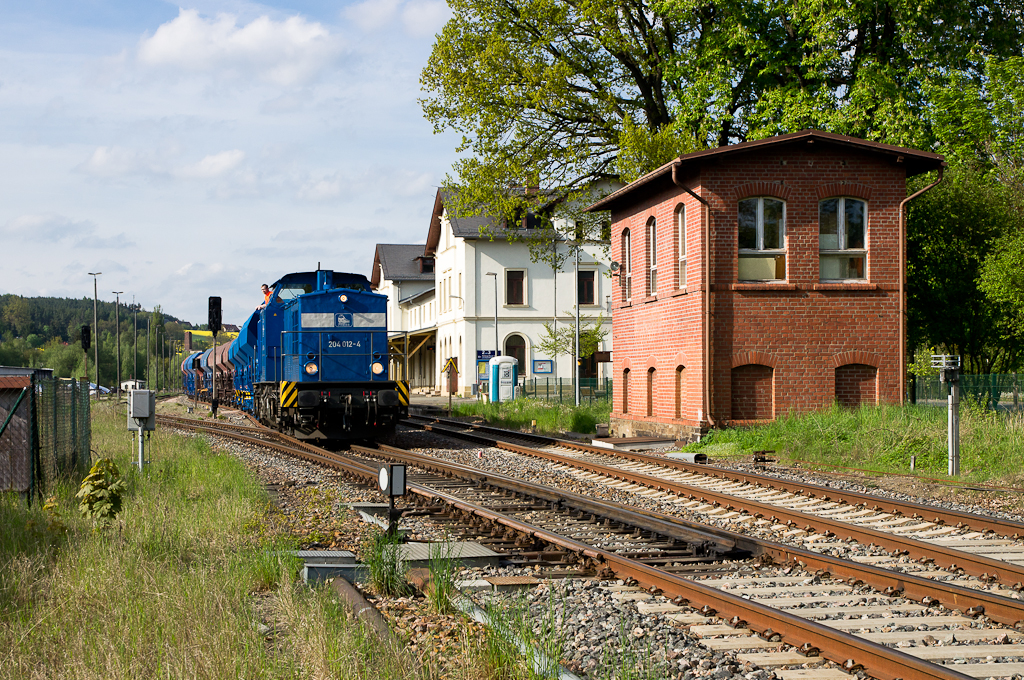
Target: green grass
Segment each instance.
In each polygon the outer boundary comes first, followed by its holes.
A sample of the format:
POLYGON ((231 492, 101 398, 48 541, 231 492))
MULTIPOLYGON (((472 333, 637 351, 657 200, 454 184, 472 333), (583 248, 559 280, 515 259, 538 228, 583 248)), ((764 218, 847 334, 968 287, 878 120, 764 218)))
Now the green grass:
POLYGON ((57 486, 48 510, 5 493, 0 499, 0 678, 144 678, 153 677, 254 678, 341 677, 374 679, 415 677, 421 673, 401 652, 370 638, 337 604, 330 589, 309 589, 294 580, 300 564, 285 552, 295 546, 268 533, 262 522, 268 501, 261 487, 236 459, 214 452, 201 440, 157 431, 149 444, 154 463, 142 476, 131 466, 132 448, 123 413, 106 404, 93 404, 93 450, 115 459, 127 483, 123 509, 107 528, 97 530, 77 513, 77 483, 67 481, 57 486))
MULTIPOLYGON (((881 472, 909 472, 911 455, 916 457, 916 473, 925 476, 944 476, 947 468, 946 409, 914 406, 883 405, 856 409, 834 407, 809 414, 784 416, 766 425, 718 430, 684 450, 705 452, 712 458, 726 459, 750 456, 754 450, 774 450, 782 459, 823 465, 861 468, 881 472)), ((961 405, 961 477, 968 480, 1020 485, 1024 480, 1024 415, 992 412, 965 401, 961 405)))
POLYGON ((571 431, 586 434, 594 434, 596 423, 607 423, 611 407, 610 402, 602 401, 581 404, 579 408, 571 405, 532 399, 517 399, 512 401, 495 403, 475 402, 462 403, 455 406, 455 414, 462 416, 481 416, 489 423, 506 428, 522 430, 529 429, 532 421, 536 421, 538 433, 557 434, 571 431))

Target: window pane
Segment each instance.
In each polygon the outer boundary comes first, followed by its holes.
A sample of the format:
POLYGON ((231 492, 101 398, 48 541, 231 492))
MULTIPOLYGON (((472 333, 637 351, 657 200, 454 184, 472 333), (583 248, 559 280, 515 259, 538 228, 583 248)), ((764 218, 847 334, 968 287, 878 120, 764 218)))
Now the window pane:
POLYGON ((677 225, 678 253, 679 259, 683 259, 686 253, 685 214, 685 210, 681 209, 677 211, 677 225))
POLYGON ((651 266, 656 266, 657 262, 657 245, 656 240, 657 236, 656 231, 656 225, 651 223, 648 229, 648 259, 651 266))
POLYGON ((757 249, 757 233, 756 229, 757 213, 757 205, 758 201, 756 198, 743 200, 739 202, 738 224, 739 242, 739 248, 744 249, 757 249))
POLYGON ((847 198, 845 201, 845 210, 846 248, 855 248, 859 249, 864 248, 864 240, 865 226, 864 222, 865 214, 865 204, 861 201, 847 198))
POLYGON ((518 305, 525 304, 524 291, 524 271, 506 271, 506 287, 507 295, 506 304, 513 305, 518 305))
POLYGON ((864 263, 865 259, 863 255, 850 256, 846 255, 823 255, 820 259, 820 279, 825 280, 835 280, 864 279, 864 263))
POLYGON ((578 288, 578 303, 582 305, 593 305, 595 297, 594 283, 595 281, 595 272, 591 271, 579 271, 578 288))
POLYGON ((766 249, 784 248, 783 237, 783 232, 784 228, 783 219, 783 202, 777 200, 765 198, 763 201, 763 231, 764 243, 763 247, 766 249))
POLYGON ((740 255, 738 262, 739 268, 738 279, 750 281, 765 280, 780 280, 785 278, 785 255, 759 256, 750 256, 740 255))
POLYGON ((839 199, 834 198, 823 201, 819 204, 819 248, 825 250, 833 250, 839 248, 838 216, 838 209, 839 199))

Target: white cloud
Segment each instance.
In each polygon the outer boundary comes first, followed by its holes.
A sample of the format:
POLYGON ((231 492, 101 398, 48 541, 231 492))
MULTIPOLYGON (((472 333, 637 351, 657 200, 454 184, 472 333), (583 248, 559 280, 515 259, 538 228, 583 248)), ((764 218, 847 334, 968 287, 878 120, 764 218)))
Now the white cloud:
POLYGON ((203 17, 195 10, 180 9, 178 17, 160 26, 153 35, 143 38, 138 47, 138 58, 141 63, 152 66, 177 68, 193 72, 213 73, 219 75, 238 75, 253 71, 264 80, 286 86, 309 80, 330 64, 339 50, 338 40, 319 22, 311 22, 297 15, 278 22, 263 15, 245 25, 239 25, 237 16, 223 13, 213 18, 203 17))
POLYGON ((115 177, 139 172, 144 170, 148 164, 144 161, 138 152, 134 150, 116 146, 109 147, 103 146, 96 148, 88 160, 79 167, 89 174, 102 177, 115 177))
POLYGON ((93 222, 86 220, 77 221, 62 215, 54 213, 45 213, 41 214, 25 214, 10 220, 1 231, 8 236, 28 241, 58 241, 73 237, 80 237, 92 234, 96 231, 96 226, 93 222))
POLYGON ((444 0, 412 0, 403 7, 401 17, 403 25, 407 33, 414 36, 431 36, 436 34, 440 31, 451 16, 451 11, 447 4, 444 0))
POLYGON ((238 149, 234 149, 216 154, 208 155, 197 163, 181 169, 177 173, 180 177, 199 179, 207 179, 219 177, 239 166, 245 157, 245 153, 238 149))
POLYGON ((303 200, 316 202, 330 200, 337 198, 341 196, 346 182, 335 174, 321 179, 311 180, 302 186, 298 192, 298 197, 303 200))
POLYGON ((408 35, 417 37, 432 36, 440 30, 452 14, 445 0, 363 0, 365 1, 351 6, 345 9, 345 16, 363 31, 369 32, 378 31, 386 28, 397 21, 408 35))
POLYGON ((381 29, 392 23, 398 14, 399 0, 363 0, 365 1, 345 8, 345 15, 360 28, 365 31, 373 31, 381 29))

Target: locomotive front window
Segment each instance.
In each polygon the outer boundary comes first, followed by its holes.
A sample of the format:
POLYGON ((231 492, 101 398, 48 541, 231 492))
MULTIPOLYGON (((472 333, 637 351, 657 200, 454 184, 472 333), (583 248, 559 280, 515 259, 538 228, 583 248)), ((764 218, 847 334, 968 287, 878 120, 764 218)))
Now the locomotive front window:
POLYGON ((279 289, 276 296, 280 301, 293 299, 305 294, 311 293, 313 289, 313 286, 309 284, 302 285, 294 284, 290 284, 279 289))

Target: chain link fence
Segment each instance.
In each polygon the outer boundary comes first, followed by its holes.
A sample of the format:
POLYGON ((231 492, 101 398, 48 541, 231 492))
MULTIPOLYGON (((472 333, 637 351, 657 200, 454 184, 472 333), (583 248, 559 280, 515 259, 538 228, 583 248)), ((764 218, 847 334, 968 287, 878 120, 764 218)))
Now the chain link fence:
POLYGON ((59 477, 70 477, 77 480, 84 476, 91 461, 90 447, 91 435, 89 389, 87 383, 74 380, 43 378, 35 376, 13 376, 0 379, 0 466, 0 491, 14 491, 30 498, 43 495, 59 477))
MULTIPOLYGON (((1024 408, 1024 374, 1012 373, 1008 374, 961 374, 959 379, 961 400, 971 399, 984 408, 1002 411, 1021 412, 1024 408)), ((949 385, 940 382, 938 376, 916 377, 914 394, 916 403, 922 405, 946 406, 949 385)))

